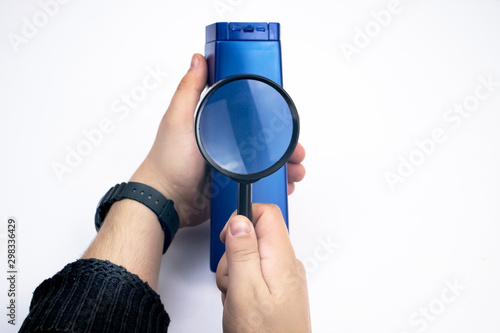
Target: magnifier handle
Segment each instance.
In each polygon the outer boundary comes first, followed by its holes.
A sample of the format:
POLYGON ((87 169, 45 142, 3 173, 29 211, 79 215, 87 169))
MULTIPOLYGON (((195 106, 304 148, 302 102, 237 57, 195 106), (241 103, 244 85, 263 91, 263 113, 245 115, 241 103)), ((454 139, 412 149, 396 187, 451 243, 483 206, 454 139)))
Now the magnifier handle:
POLYGON ((237 214, 242 215, 248 218, 253 224, 252 217, 252 183, 245 184, 243 183, 239 183, 238 188, 238 199, 237 214))

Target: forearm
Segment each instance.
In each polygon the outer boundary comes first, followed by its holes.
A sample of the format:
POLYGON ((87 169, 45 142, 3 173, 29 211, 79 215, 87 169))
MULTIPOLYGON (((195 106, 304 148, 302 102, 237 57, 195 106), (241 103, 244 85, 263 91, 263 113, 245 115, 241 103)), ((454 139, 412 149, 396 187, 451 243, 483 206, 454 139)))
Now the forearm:
POLYGON ((146 282, 155 290, 157 289, 158 280, 164 239, 164 235, 157 217, 154 212, 142 204, 133 200, 125 199, 113 204, 103 223, 102 227, 94 240, 82 257, 82 259, 94 258, 98 259, 107 260, 124 267, 130 272, 138 275, 142 280, 146 282))

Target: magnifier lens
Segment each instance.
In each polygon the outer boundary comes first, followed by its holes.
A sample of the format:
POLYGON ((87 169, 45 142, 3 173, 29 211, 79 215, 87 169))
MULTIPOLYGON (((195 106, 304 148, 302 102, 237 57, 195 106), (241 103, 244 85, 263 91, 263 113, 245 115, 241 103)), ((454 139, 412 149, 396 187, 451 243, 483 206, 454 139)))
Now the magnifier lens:
POLYGON ((258 174, 266 171, 282 159, 289 149, 294 135, 294 125, 289 103, 277 89, 267 83, 253 79, 239 79, 220 86, 206 99, 197 123, 199 140, 206 154, 219 169, 234 174, 231 178, 238 178, 238 175, 254 175, 259 179, 258 174))
POLYGON ((261 76, 251 75, 239 75, 224 79, 210 89, 198 107, 195 132, 198 145, 203 156, 211 166, 224 175, 238 182, 238 214, 247 216, 252 221, 251 188, 251 183, 268 176, 283 166, 292 154, 298 140, 299 125, 297 112, 291 99, 281 87, 274 82, 261 76))

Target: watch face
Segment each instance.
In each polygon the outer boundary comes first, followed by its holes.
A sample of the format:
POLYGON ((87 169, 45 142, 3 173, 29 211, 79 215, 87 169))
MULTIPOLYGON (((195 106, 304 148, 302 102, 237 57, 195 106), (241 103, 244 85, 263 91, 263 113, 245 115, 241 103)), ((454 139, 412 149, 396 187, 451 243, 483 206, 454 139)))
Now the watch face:
MULTIPOLYGON (((121 186, 126 183, 121 183, 123 184, 118 184, 108 190, 105 195, 101 198, 99 202, 96 210, 95 221, 95 226, 97 231, 99 231, 103 221, 106 216, 111 204, 117 199, 113 200, 114 198, 111 197, 111 193, 117 188, 121 186)), ((120 194, 118 193, 116 192, 116 194, 120 194)))
POLYGON ((100 209, 100 207, 104 204, 104 200, 107 195, 106 193, 106 195, 102 197, 99 201, 97 208, 100 209))

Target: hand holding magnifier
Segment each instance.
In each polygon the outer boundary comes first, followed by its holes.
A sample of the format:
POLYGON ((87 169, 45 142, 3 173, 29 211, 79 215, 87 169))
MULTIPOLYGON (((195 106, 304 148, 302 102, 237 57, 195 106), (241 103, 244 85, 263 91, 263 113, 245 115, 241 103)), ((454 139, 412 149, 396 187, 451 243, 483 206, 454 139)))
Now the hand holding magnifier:
POLYGON ((251 201, 251 184, 277 171, 288 161, 294 151, 298 141, 299 133, 299 122, 297 110, 291 98, 277 83, 262 76, 245 74, 227 77, 213 85, 207 92, 198 107, 195 122, 195 133, 198 146, 204 159, 217 171, 239 183, 238 190, 238 214, 243 215, 252 220, 251 201))

